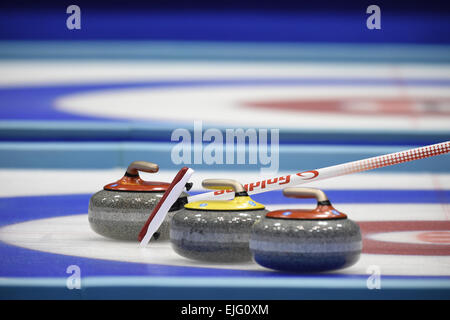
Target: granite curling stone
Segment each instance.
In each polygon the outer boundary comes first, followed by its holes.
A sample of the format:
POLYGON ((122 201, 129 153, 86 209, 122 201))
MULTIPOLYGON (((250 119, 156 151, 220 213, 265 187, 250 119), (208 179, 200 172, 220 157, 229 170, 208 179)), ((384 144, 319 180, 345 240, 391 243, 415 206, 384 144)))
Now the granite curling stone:
POLYGON ((271 211, 253 225, 250 241, 250 247, 255 261, 262 266, 280 271, 297 272, 321 272, 334 270, 350 266, 358 261, 362 248, 362 240, 359 226, 345 215, 334 208, 326 196, 321 190, 310 188, 287 188, 282 192, 286 197, 301 198, 317 198, 317 207, 312 210, 291 209, 271 211))
MULTIPOLYGON (((121 240, 132 240, 137 241, 138 235, 152 211, 160 200, 170 184, 165 182, 147 181, 142 180, 139 175, 139 171, 151 173, 157 172, 160 168, 156 164, 143 161, 135 161, 129 165, 124 176, 119 180, 104 186, 103 190, 96 193, 91 197, 89 205, 88 218, 91 228, 97 233, 106 237, 121 240)), ((171 208, 157 232, 153 236, 153 240, 169 240, 170 224, 171 218, 176 211, 182 209, 184 204, 187 203, 187 193, 183 192, 171 208)))
POLYGON ((251 229, 254 223, 268 212, 263 205, 256 202, 250 198, 242 185, 235 180, 221 179, 207 179, 202 182, 202 186, 206 188, 216 190, 233 189, 235 194, 234 199, 230 200, 220 200, 198 201, 186 204, 183 209, 173 215, 170 228, 170 238, 173 249, 180 255, 191 259, 212 262, 242 262, 251 260, 251 253, 249 249, 249 241, 251 229))

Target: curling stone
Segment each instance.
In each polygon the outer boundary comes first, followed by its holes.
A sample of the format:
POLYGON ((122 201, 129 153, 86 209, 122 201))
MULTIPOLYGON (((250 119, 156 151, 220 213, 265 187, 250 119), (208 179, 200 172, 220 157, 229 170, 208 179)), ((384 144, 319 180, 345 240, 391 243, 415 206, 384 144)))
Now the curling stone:
POLYGON ((328 271, 348 267, 358 261, 362 248, 361 234, 359 226, 345 215, 334 208, 322 190, 310 188, 287 188, 282 191, 285 196, 295 198, 317 198, 317 207, 312 210, 291 209, 271 211, 253 225, 250 241, 250 247, 255 261, 262 266, 280 271, 303 272, 317 272, 328 271))
POLYGON ((233 200, 216 200, 191 202, 173 216, 170 228, 170 237, 173 249, 182 256, 192 259, 213 262, 228 262, 251 261, 251 254, 249 247, 249 240, 252 225, 267 213, 264 206, 251 199, 241 184, 234 180, 222 179, 207 179, 202 182, 203 187, 214 190, 233 189, 235 193, 233 200))
MULTIPOLYGON (((108 184, 100 191, 96 193, 91 197, 89 205, 88 217, 91 228, 97 233, 103 236, 115 239, 124 240, 132 240, 137 241, 138 235, 152 211, 162 197, 170 184, 165 182, 145 181, 140 178, 139 171, 151 173, 157 172, 160 168, 156 164, 143 161, 135 161, 129 165, 123 177, 118 181, 108 184)), ((187 200, 188 194, 183 192, 171 208, 157 232, 153 235, 153 239, 158 240, 169 240, 170 220, 176 211, 182 209, 187 200)))

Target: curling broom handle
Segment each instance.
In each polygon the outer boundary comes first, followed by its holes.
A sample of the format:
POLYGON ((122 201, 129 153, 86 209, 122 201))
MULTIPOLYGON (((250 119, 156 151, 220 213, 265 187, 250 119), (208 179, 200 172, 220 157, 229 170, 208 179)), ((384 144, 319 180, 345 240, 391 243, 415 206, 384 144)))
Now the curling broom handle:
MULTIPOLYGON (((398 152, 369 158, 323 168, 296 173, 281 177, 276 177, 246 184, 246 188, 249 195, 270 191, 283 189, 287 187, 295 186, 314 181, 322 180, 335 177, 379 168, 426 158, 444 154, 450 152, 450 141, 440 143, 398 152)), ((218 199, 228 199, 233 198, 234 194, 228 190, 203 193, 188 197, 188 202, 203 200, 218 199)))

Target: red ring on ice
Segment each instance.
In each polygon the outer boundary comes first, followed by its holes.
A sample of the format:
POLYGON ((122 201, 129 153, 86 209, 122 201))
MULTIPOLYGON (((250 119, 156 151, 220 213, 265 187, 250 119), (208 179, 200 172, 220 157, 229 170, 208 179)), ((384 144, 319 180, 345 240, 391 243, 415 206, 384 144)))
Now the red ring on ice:
MULTIPOLYGON (((363 240, 363 247, 362 252, 372 254, 414 255, 433 256, 446 256, 450 255, 450 242, 431 242, 422 244, 414 243, 406 243, 383 241, 376 240, 370 237, 378 233, 410 231, 424 231, 428 238, 432 235, 437 236, 437 232, 442 233, 450 230, 450 221, 363 221, 358 223, 361 229, 363 240), (449 245, 444 244, 449 243, 449 245)), ((419 240, 426 241, 421 239, 419 234, 419 240)))

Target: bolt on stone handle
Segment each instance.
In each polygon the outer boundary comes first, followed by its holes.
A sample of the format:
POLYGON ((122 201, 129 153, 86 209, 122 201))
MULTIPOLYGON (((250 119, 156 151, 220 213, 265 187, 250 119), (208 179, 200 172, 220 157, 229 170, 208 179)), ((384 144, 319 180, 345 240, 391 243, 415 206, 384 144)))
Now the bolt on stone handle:
POLYGON ((159 167, 157 164, 149 162, 143 161, 133 161, 128 167, 126 173, 126 175, 131 176, 138 176, 138 171, 146 172, 151 173, 155 173, 159 171, 159 167))
POLYGON ((310 198, 315 198, 319 204, 325 205, 326 204, 330 204, 329 200, 323 191, 315 188, 308 188, 292 187, 290 188, 285 188, 283 191, 284 196, 292 198, 301 198, 305 199, 310 198))
POLYGON ((233 189, 235 193, 235 195, 247 195, 247 193, 245 189, 242 184, 235 180, 229 179, 206 179, 202 181, 202 186, 205 188, 215 190, 220 190, 233 189))

